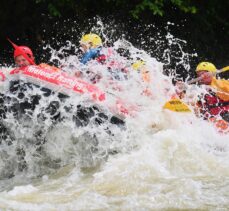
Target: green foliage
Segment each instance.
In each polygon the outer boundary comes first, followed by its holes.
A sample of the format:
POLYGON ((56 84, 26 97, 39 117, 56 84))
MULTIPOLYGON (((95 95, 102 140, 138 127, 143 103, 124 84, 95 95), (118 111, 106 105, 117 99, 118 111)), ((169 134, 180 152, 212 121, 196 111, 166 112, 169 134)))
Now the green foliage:
POLYGON ((163 16, 164 12, 163 10, 164 0, 157 0, 153 1, 149 0, 143 0, 141 3, 137 4, 133 10, 132 9, 131 13, 134 18, 139 18, 140 13, 147 9, 149 9, 154 15, 158 15, 163 16))
POLYGON ((165 0, 142 0, 141 2, 137 4, 133 10, 131 10, 131 14, 133 17, 138 19, 141 13, 145 11, 147 9, 153 13, 155 15, 163 16, 165 12, 165 6, 170 4, 177 7, 178 8, 182 11, 186 13, 195 13, 197 12, 197 8, 195 6, 191 5, 191 2, 187 0, 169 0, 171 1, 165 0))
POLYGON ((191 0, 140 0, 142 1, 136 0, 98 0, 96 3, 92 0, 82 0, 78 2, 77 2, 73 0, 34 0, 36 4, 44 4, 48 5, 48 10, 50 14, 50 15, 59 17, 63 14, 61 14, 61 9, 64 8, 70 9, 74 11, 75 12, 79 12, 80 8, 90 8, 92 4, 93 5, 98 5, 96 9, 101 10, 103 10, 98 6, 100 5, 107 7, 108 9, 113 7, 115 9, 124 10, 129 11, 133 18, 140 18, 140 15, 147 10, 149 10, 153 15, 157 15, 162 16, 165 14, 165 7, 169 5, 177 7, 177 8, 186 13, 195 13, 197 12, 197 8, 193 5, 191 4, 191 0))
MULTIPOLYGON (((133 18, 138 19, 142 19, 145 17, 145 13, 149 17, 151 14, 159 17, 166 16, 171 16, 175 15, 177 18, 180 15, 186 16, 186 12, 194 21, 200 21, 200 28, 204 27, 206 31, 212 31, 216 30, 212 26, 216 26, 219 24, 225 27, 225 33, 229 33, 228 26, 229 28, 229 24, 225 17, 227 13, 228 0, 221 0, 221 4, 218 0, 207 0, 203 1, 191 0, 95 0, 79 0, 81 1, 73 0, 30 0, 28 4, 32 3, 42 8, 43 11, 46 10, 44 13, 49 13, 49 15, 56 17, 67 17, 76 15, 83 17, 90 15, 94 16, 98 15, 115 13, 124 15, 128 15, 133 18)), ((23 7, 26 8, 26 5, 23 7)))
MULTIPOLYGON (((129 31, 128 27, 132 27, 136 24, 152 23, 159 28, 168 21, 176 23, 184 23, 185 30, 180 31, 179 29, 174 31, 177 35, 182 37, 194 45, 197 52, 202 52, 202 55, 209 55, 209 61, 214 55, 217 60, 225 61, 226 66, 228 61, 226 50, 229 34, 228 10, 229 4, 229 0, 23 0, 21 1, 11 0, 1 1, 0 12, 0 30, 1 28, 0 40, 1 46, 10 47, 6 40, 6 36, 15 40, 19 38, 24 41, 27 40, 32 46, 36 43, 41 42, 43 38, 43 34, 40 30, 45 28, 51 31, 53 28, 52 21, 62 21, 69 18, 78 20, 78 25, 83 25, 85 19, 90 19, 94 17, 99 16, 106 18, 110 16, 128 25, 125 31, 129 31), (127 21, 133 21, 134 24, 129 26, 127 21), (140 20, 129 20, 129 18, 136 18, 140 20), (158 16, 153 19, 152 16, 158 16)), ((208 58, 204 56, 202 59, 208 58)))
POLYGON ((187 0, 171 0, 172 3, 180 9, 180 10, 185 12, 186 13, 190 12, 191 13, 195 14, 197 11, 197 10, 196 6, 191 5, 191 2, 187 0))
POLYGON ((56 6, 51 3, 48 4, 48 9, 51 15, 59 17, 61 16, 61 12, 58 10, 56 6))

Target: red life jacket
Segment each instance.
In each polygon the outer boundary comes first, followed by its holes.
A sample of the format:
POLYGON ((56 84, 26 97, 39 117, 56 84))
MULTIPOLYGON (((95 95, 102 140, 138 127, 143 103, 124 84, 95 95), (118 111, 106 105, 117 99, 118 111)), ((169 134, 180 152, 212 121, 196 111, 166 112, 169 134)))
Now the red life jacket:
POLYGON ((104 64, 107 58, 106 57, 103 53, 102 55, 99 55, 96 59, 99 63, 104 64))
POLYGON ((125 73, 129 72, 127 71, 129 70, 120 63, 120 62, 112 60, 110 62, 109 59, 112 55, 113 54, 114 54, 111 48, 108 48, 107 54, 105 55, 106 54, 101 54, 97 57, 96 58, 96 59, 99 63, 104 64, 106 63, 107 67, 113 69, 111 68, 115 68, 125 73))
MULTIPOLYGON (((127 68, 123 66, 123 64, 117 61, 111 60, 111 62, 109 58, 111 57, 111 56, 113 52, 109 49, 107 55, 102 54, 97 57, 96 59, 99 63, 104 65, 105 64, 108 70, 111 74, 113 79, 120 80, 120 76, 119 73, 121 73, 124 75, 121 78, 125 78, 125 76, 128 72, 128 70, 127 68)), ((92 82, 94 83, 93 80, 92 82)), ((96 81, 95 82, 96 84, 96 81)))
POLYGON ((227 101, 225 101, 216 96, 216 94, 212 92, 208 93, 210 94, 206 94, 203 96, 203 100, 200 100, 198 103, 201 109, 200 110, 202 114, 203 114, 205 118, 207 118, 218 115, 222 115, 227 112, 229 112, 229 102, 227 101))

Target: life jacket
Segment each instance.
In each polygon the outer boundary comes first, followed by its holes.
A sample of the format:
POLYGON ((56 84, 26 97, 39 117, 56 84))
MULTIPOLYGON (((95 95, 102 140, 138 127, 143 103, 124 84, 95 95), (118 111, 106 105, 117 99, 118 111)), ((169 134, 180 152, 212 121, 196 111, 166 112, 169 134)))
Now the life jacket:
POLYGON ((111 48, 107 48, 106 51, 106 52, 101 53, 101 51, 99 56, 98 54, 97 60, 98 62, 103 64, 108 61, 110 57, 114 54, 113 50, 111 48))
MULTIPOLYGON (((124 63, 118 59, 114 59, 115 54, 118 54, 111 48, 105 48, 107 49, 102 49, 104 50, 103 52, 105 55, 105 60, 101 60, 105 62, 102 63, 105 64, 113 79, 120 80, 126 80, 128 77, 129 68, 126 67, 126 63, 122 64, 124 63)), ((104 57, 102 56, 101 58, 103 59, 104 57)))
POLYGON ((209 118, 209 121, 213 123, 218 132, 222 134, 228 134, 229 132, 229 122, 226 121, 222 119, 218 119, 214 117, 210 117, 212 118, 209 118))
POLYGON ((107 58, 104 54, 100 54, 102 55, 99 55, 96 59, 99 63, 104 64, 107 58))
POLYGON ((197 103, 197 104, 200 108, 200 112, 202 113, 204 118, 207 119, 213 116, 221 115, 222 117, 225 113, 229 112, 229 101, 225 101, 219 98, 214 92, 210 91, 209 92, 209 93, 202 96, 200 100, 197 103))
POLYGON ((212 80, 211 85, 213 88, 217 89, 216 95, 221 99, 225 101, 229 101, 229 81, 227 80, 221 79, 223 80, 216 79, 215 76, 212 80))
MULTIPOLYGON (((106 65, 107 69, 110 74, 111 78, 111 80, 115 79, 116 80, 126 80, 127 78, 127 74, 128 70, 121 62, 113 60, 111 57, 114 53, 112 49, 110 48, 104 49, 102 52, 102 48, 100 47, 97 48, 94 48, 85 53, 80 61, 81 63, 86 64, 91 60, 96 60, 98 63, 106 65), (105 52, 104 51, 105 50, 105 52)), ((96 84, 96 80, 93 80, 92 80, 93 84, 95 82, 96 84)))

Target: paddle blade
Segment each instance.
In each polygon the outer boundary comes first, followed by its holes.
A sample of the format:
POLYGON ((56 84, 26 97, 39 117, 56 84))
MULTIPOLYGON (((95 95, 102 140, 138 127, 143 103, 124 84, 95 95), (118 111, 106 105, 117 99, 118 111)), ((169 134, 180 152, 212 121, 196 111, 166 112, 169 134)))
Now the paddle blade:
POLYGON ((165 109, 166 109, 176 112, 191 112, 191 111, 188 106, 179 99, 173 99, 169 101, 165 103, 166 104, 162 107, 165 109))
POLYGON ((221 72, 229 71, 227 70, 229 70, 229 66, 227 66, 223 68, 222 67, 221 72))

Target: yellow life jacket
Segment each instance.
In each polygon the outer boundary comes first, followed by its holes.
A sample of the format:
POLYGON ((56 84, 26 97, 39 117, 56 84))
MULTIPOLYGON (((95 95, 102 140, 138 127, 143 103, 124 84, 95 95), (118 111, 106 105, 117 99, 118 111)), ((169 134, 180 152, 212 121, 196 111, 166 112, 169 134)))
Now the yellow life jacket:
POLYGON ((221 79, 223 80, 219 80, 214 77, 213 78, 211 84, 211 86, 217 90, 216 95, 221 99, 225 101, 229 101, 229 81, 227 80, 221 79))

